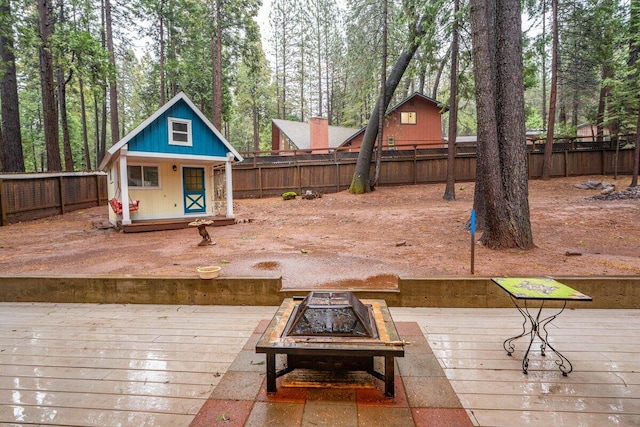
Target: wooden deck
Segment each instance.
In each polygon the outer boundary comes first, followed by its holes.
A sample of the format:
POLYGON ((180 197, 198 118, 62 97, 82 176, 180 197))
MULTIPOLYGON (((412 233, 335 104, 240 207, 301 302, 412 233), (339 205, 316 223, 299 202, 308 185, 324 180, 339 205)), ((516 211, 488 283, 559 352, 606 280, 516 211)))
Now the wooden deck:
MULTIPOLYGON (((271 318, 278 307, 221 306, 128 305, 0 303, 0 423, 63 425, 127 425, 188 426, 245 344, 260 321, 271 318)), ((550 329, 550 341, 572 361, 575 370, 564 378, 550 356, 542 358, 534 348, 528 376, 522 373, 520 364, 525 342, 517 342, 515 355, 509 358, 502 348, 502 340, 520 331, 522 318, 515 309, 470 309, 390 308, 394 320, 418 323, 463 405, 476 425, 573 426, 640 426, 640 310, 568 310, 558 318, 550 329)))
MULTIPOLYGON (((123 225, 121 221, 117 221, 117 228, 127 233, 143 232, 182 229, 187 228, 189 223, 199 218, 182 218, 158 220, 137 220, 133 219, 131 224, 127 225, 123 225)), ((231 225, 235 224, 236 220, 233 218, 207 216, 201 218, 204 219, 213 221, 212 227, 231 225)))

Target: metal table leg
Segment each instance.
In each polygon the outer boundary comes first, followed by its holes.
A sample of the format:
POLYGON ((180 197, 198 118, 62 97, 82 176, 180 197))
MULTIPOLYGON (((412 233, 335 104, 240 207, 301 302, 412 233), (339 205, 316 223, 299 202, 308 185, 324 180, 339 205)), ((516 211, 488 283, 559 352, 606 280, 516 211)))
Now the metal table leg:
POLYGON ((395 375, 394 356, 385 356, 385 396, 390 397, 394 397, 395 391, 394 381, 395 379, 395 375))
POLYGON ((274 393, 277 391, 276 382, 276 367, 275 365, 276 357, 275 353, 266 353, 266 382, 267 380, 266 388, 268 393, 274 393))
POLYGON ((530 335, 530 340, 522 362, 523 374, 528 374, 529 354, 536 336, 540 339, 541 343, 540 347, 542 356, 545 356, 545 352, 547 347, 560 359, 555 362, 564 376, 567 376, 572 370, 572 365, 568 359, 548 343, 548 332, 546 328, 555 318, 563 312, 566 306, 566 301, 564 301, 563 307, 556 313, 540 320, 541 314, 544 307, 544 299, 542 302, 535 316, 530 313, 526 299, 524 309, 519 306, 515 298, 511 296, 513 303, 523 317, 522 333, 516 336, 509 338, 503 342, 503 347, 509 356, 513 355, 515 348, 512 342, 526 335, 530 335), (544 330, 544 336, 540 335, 540 330, 544 330))

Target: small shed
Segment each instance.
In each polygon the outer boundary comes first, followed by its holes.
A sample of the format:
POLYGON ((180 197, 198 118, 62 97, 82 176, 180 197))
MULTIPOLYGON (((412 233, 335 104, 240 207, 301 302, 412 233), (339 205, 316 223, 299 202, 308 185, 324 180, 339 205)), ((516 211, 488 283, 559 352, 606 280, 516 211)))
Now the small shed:
POLYGON ((108 150, 100 166, 108 175, 109 221, 115 226, 125 231, 149 231, 184 227, 196 218, 209 218, 221 224, 234 222, 232 182, 232 162, 243 160, 241 156, 184 93, 180 92, 152 115, 108 150))

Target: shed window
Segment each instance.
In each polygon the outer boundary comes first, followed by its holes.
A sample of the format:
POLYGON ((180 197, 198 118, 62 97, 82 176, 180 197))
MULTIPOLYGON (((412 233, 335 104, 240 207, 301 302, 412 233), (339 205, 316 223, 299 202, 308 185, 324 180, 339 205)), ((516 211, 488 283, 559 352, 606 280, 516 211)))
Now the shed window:
POLYGON ((416 119, 417 117, 416 112, 401 112, 401 124, 416 124, 416 119))
POLYGON ((159 174, 157 166, 129 165, 127 167, 128 186, 132 187, 159 188, 159 174))
POLYGON ((171 145, 192 146, 192 142, 191 121, 183 119, 170 118, 168 119, 169 125, 169 144, 171 145))

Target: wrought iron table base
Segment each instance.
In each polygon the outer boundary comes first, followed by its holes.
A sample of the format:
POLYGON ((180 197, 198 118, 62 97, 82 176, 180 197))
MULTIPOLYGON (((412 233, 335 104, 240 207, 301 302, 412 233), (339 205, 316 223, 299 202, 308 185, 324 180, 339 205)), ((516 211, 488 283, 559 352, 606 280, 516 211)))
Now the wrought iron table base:
POLYGON ((566 306, 566 300, 558 312, 541 320, 541 314, 544 307, 544 301, 543 299, 536 315, 529 313, 529 308, 527 304, 527 300, 524 300, 524 309, 518 305, 515 298, 511 296, 512 301, 524 319, 522 326, 523 330, 521 334, 507 339, 503 342, 503 346, 508 356, 512 356, 515 348, 512 342, 527 335, 530 336, 529 344, 523 358, 522 365, 523 374, 528 374, 529 358, 529 354, 536 336, 540 339, 541 356, 545 356, 546 349, 549 348, 558 358, 556 362, 563 376, 567 376, 573 370, 571 362, 548 342, 548 335, 547 326, 559 315, 563 312, 566 306))

